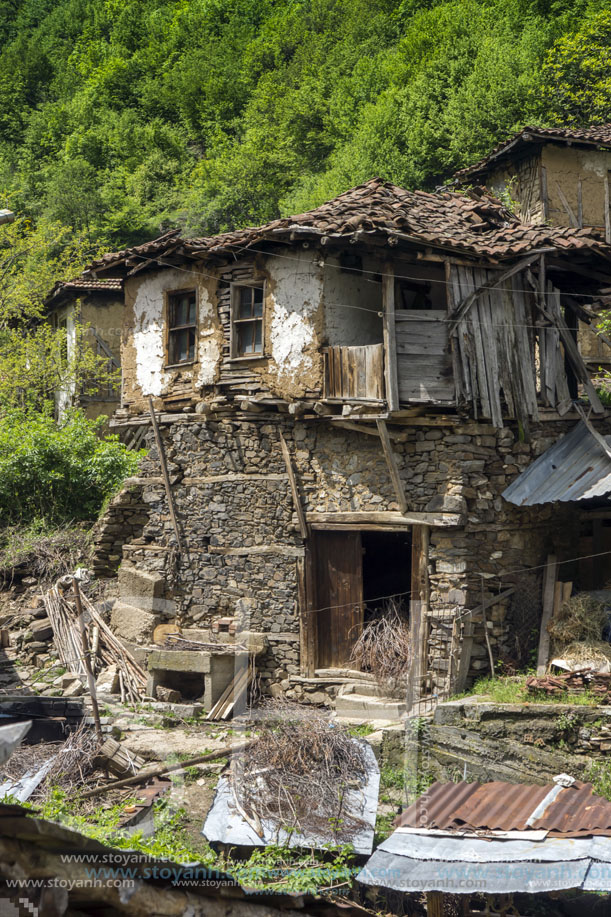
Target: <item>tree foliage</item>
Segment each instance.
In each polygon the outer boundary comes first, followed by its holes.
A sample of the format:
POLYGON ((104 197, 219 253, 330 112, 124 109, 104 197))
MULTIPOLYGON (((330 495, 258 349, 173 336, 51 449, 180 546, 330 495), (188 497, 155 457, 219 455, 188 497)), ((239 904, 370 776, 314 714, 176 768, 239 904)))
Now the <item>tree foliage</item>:
POLYGON ((114 435, 101 438, 98 434, 106 419, 89 420, 79 411, 74 412, 58 426, 49 410, 36 413, 12 410, 0 416, 0 523, 30 523, 36 519, 54 525, 70 521, 95 519, 104 503, 114 492, 128 474, 135 472, 141 454, 126 449, 114 435))
POLYGON ((604 4, 577 0, 52 0, 0 0, 0 183, 14 190, 20 213, 61 223, 108 245, 141 241, 178 222, 191 231, 208 233, 309 207, 376 173, 405 186, 432 187, 451 171, 469 163, 526 121, 575 124, 608 118, 610 15, 604 4))

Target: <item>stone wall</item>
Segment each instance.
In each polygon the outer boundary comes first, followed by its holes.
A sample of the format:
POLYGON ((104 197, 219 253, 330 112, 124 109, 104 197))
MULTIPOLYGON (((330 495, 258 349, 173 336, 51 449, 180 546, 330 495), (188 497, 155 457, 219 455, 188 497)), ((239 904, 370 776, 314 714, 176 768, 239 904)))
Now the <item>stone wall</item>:
MULTIPOLYGON (((270 647, 260 666, 265 684, 284 682, 299 671, 298 565, 304 553, 279 442, 279 431, 283 430, 291 452, 304 507, 309 512, 362 511, 395 511, 399 509, 378 437, 319 420, 297 420, 281 414, 250 416, 233 413, 209 421, 194 415, 161 415, 161 428, 185 550, 178 564, 173 550, 174 536, 156 449, 150 437, 138 482, 114 500, 99 527, 97 569, 116 563, 122 539, 125 561, 143 570, 163 575, 167 586, 160 618, 206 630, 217 617, 237 616, 242 629, 269 634, 270 647)), ((512 428, 497 430, 486 424, 464 423, 446 427, 394 426, 389 427, 410 511, 424 512, 450 506, 467 520, 461 527, 431 529, 429 558, 431 653, 436 683, 441 684, 447 672, 451 624, 454 617, 518 581, 520 569, 542 565, 552 548, 561 557, 577 557, 577 513, 570 505, 517 508, 499 496, 513 478, 572 425, 572 421, 542 423, 533 430, 532 443, 521 442, 512 428)), ((512 650, 512 605, 501 603, 491 612, 488 629, 495 659, 512 650)), ((476 620, 476 648, 473 655, 472 675, 488 668, 483 619, 476 620)), ((538 568, 530 585, 537 609, 542 587, 538 568)))
POLYGON ((495 704, 471 699, 440 704, 429 722, 418 730, 420 737, 418 742, 408 740, 406 754, 414 759, 419 755, 421 768, 440 780, 503 780, 514 782, 543 784, 551 781, 554 775, 564 772, 578 778, 585 778, 592 761, 609 761, 611 753, 611 708, 554 704, 495 704))

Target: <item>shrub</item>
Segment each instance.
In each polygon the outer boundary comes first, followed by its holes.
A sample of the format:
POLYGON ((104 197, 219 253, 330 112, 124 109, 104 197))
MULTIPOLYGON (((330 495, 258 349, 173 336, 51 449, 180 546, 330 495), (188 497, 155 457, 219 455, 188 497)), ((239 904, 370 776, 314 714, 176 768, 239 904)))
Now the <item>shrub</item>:
POLYGON ((27 524, 36 519, 54 525, 76 520, 94 520, 105 503, 120 486, 125 478, 136 471, 141 453, 128 451, 115 435, 100 435, 107 418, 87 419, 81 411, 73 410, 60 425, 53 418, 49 410, 39 413, 12 410, 0 417, 0 524, 27 524))

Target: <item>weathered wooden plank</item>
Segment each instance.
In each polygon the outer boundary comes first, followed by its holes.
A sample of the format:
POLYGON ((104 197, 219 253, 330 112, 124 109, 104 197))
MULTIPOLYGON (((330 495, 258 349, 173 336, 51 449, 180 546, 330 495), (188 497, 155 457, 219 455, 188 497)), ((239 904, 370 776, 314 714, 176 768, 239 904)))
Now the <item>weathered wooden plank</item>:
POLYGON ((605 239, 607 243, 611 243, 611 199, 609 183, 609 174, 608 170, 605 174, 604 186, 605 228, 605 239))
POLYGON ((537 668, 537 675, 544 675, 548 664, 550 645, 550 636, 547 629, 553 613, 555 587, 558 568, 557 557, 553 555, 548 555, 543 578, 542 613, 538 651, 537 668))
POLYGON ((407 511, 407 502, 403 485, 400 476, 397 462, 392 447, 385 420, 378 420, 376 423, 383 450, 395 492, 399 508, 402 514, 407 511))
POLYGON ((441 512, 437 513, 413 512, 403 514, 395 511, 355 511, 353 512, 306 512, 306 519, 308 523, 317 524, 349 524, 359 526, 367 526, 368 523, 393 526, 428 525, 435 527, 451 527, 464 525, 464 518, 461 514, 441 512))
POLYGON ((459 322, 466 314, 473 304, 484 291, 492 289, 500 285, 515 274, 520 272, 534 261, 539 256, 535 254, 531 254, 507 270, 500 274, 493 273, 488 271, 483 272, 486 279, 484 284, 476 287, 470 292, 464 298, 459 304, 451 317, 449 328, 449 333, 451 334, 459 322))
POLYGON ((396 350, 395 290, 394 270, 391 264, 387 262, 384 266, 384 271, 382 281, 383 325, 385 353, 385 369, 386 395, 389 412, 399 410, 399 399, 397 375, 396 350))
MULTIPOLYGON (((490 402, 484 347, 482 338, 481 323, 478 315, 473 313, 467 323, 474 348, 475 360, 482 414, 487 418, 492 418, 492 408, 490 402)), ((474 289, 477 284, 474 271, 464 268, 459 268, 461 279, 461 287, 474 289)))
POLYGON ((422 691, 422 680, 426 671, 427 633, 427 616, 429 597, 428 563, 429 541, 429 529, 427 525, 415 525, 412 530, 412 547, 411 568, 412 576, 410 610, 410 645, 411 653, 407 700, 408 710, 420 700, 422 691))

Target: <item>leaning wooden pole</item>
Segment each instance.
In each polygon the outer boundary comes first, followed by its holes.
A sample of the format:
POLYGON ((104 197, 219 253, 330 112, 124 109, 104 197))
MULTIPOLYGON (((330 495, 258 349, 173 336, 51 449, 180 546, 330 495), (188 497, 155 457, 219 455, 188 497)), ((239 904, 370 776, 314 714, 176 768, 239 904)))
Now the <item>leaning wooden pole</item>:
POLYGON ((139 773, 132 777, 116 781, 91 789, 80 795, 80 799, 87 799, 115 789, 130 786, 135 786, 145 782, 149 779, 189 767, 213 761, 245 751, 256 743, 259 739, 255 739, 225 748, 219 749, 189 760, 139 771, 139 773))

